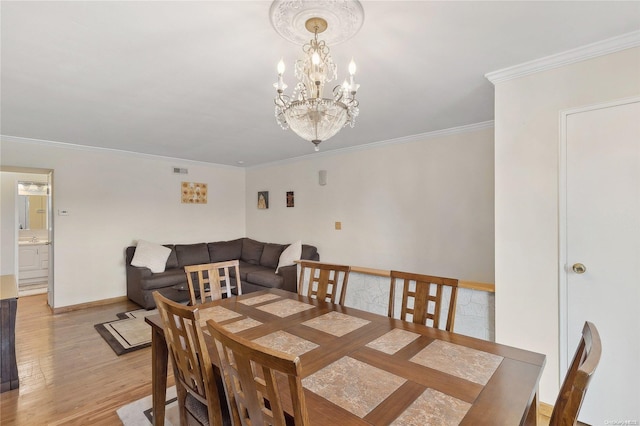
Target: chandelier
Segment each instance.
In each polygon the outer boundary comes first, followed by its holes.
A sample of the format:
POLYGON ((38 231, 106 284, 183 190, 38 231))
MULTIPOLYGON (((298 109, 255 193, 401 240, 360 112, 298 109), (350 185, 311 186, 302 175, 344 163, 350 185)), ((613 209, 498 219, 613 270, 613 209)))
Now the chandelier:
POLYGON ((285 130, 289 128, 302 138, 313 143, 317 152, 321 142, 330 138, 346 126, 354 127, 356 118, 359 113, 359 103, 355 96, 359 87, 354 80, 356 66, 352 58, 348 68, 349 78, 332 88, 329 94, 327 84, 337 80, 337 68, 330 55, 330 50, 325 41, 318 39, 318 34, 323 33, 328 27, 327 21, 320 17, 311 17, 305 21, 305 27, 314 37, 302 47, 304 56, 295 62, 295 76, 298 81, 290 97, 283 92, 288 86, 284 83, 283 75, 286 68, 282 59, 277 65, 278 81, 273 85, 277 92, 275 99, 275 114, 278 124, 285 130))

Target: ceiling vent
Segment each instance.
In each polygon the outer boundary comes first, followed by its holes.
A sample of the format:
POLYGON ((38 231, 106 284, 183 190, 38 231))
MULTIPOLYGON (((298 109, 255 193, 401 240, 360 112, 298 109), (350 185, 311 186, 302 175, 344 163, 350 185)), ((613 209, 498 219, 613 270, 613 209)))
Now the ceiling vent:
POLYGON ((174 167, 173 169, 173 173, 176 174, 188 174, 188 170, 189 169, 185 168, 174 167))

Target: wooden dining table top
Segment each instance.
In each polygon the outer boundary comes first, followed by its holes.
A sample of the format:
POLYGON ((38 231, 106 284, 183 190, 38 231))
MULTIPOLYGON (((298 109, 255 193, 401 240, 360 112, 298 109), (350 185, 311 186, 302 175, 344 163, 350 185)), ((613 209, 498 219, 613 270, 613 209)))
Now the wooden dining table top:
MULTIPOLYGON (((312 425, 425 425, 432 424, 455 425, 506 425, 535 424, 537 413, 537 397, 538 385, 545 363, 544 355, 355 309, 314 299, 278 289, 271 289, 212 302, 201 306, 199 310, 203 328, 207 320, 212 319, 234 333, 268 347, 300 357, 305 395, 312 425)), ((146 319, 155 329, 162 328, 158 315, 146 319)))

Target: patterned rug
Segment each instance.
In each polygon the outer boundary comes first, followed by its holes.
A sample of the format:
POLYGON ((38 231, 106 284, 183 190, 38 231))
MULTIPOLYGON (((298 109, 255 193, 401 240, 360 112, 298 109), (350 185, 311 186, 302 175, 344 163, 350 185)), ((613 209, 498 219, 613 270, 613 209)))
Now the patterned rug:
POLYGON ((140 309, 140 310, 131 311, 117 314, 119 319, 95 325, 94 327, 105 340, 118 356, 130 352, 146 347, 150 346, 151 342, 151 327, 144 321, 146 316, 153 315, 158 313, 157 309, 151 310, 140 309))
MULTIPOLYGON (((117 410, 117 413, 124 426, 147 426, 152 425, 152 395, 146 397, 124 406, 117 410)), ((167 389, 167 397, 165 416, 165 426, 180 426, 180 419, 176 395, 176 388, 173 386, 167 389)))

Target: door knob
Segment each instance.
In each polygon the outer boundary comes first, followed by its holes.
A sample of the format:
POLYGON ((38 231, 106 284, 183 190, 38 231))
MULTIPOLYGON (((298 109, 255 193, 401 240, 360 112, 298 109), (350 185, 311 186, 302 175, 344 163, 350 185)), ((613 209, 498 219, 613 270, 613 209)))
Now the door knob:
POLYGON ((586 272, 586 267, 584 264, 580 263, 575 263, 572 267, 572 269, 575 273, 580 274, 584 274, 582 273, 586 272))

